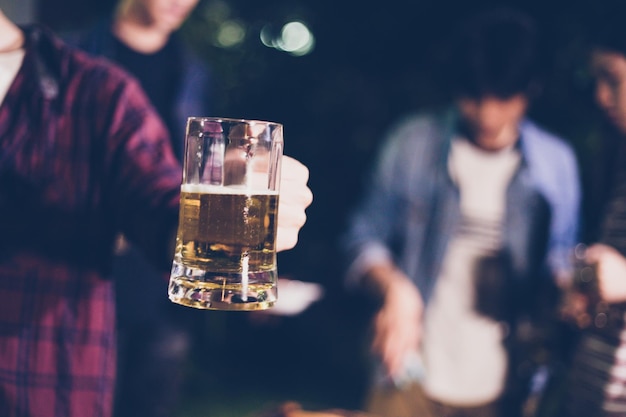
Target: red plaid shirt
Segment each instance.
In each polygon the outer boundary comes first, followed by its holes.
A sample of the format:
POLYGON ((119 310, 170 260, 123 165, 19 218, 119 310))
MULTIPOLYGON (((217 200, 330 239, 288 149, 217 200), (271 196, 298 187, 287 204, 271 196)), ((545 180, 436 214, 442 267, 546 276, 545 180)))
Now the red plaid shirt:
POLYGON ((176 223, 180 178, 180 168, 171 151, 166 131, 137 83, 122 71, 101 59, 95 59, 69 48, 42 28, 33 27, 25 30, 27 40, 24 61, 0 108, 0 415, 12 417, 106 417, 111 415, 115 372, 114 304, 112 282, 107 278, 114 238, 120 230, 165 268, 169 268, 172 253, 168 253, 169 240, 176 223))

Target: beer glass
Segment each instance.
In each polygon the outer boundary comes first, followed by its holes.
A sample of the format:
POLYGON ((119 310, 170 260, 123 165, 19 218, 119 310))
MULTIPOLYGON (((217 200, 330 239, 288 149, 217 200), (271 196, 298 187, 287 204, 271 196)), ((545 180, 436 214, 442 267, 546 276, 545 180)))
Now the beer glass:
POLYGON ((179 219, 174 257, 168 290, 170 301, 195 308, 221 310, 260 310, 270 308, 277 300, 276 234, 281 162, 283 147, 283 128, 281 124, 263 121, 205 117, 192 117, 187 120, 179 219))

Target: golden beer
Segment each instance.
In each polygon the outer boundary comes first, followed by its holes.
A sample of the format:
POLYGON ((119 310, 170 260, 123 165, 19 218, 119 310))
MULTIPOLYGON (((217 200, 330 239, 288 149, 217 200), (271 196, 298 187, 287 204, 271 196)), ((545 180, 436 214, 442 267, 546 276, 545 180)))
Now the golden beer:
POLYGON ((278 193, 270 191, 263 193, 256 192, 248 193, 245 188, 229 187, 219 187, 202 184, 184 184, 181 189, 180 213, 173 267, 169 290, 170 299, 175 302, 196 307, 213 309, 252 310, 269 308, 276 300, 276 257, 275 246, 278 193))

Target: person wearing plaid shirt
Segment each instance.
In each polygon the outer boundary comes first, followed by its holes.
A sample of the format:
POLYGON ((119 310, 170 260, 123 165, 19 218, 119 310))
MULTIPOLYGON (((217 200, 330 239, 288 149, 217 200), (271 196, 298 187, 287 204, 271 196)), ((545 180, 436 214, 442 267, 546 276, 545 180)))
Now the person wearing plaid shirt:
MULTIPOLYGON (((116 364, 115 343, 115 305, 113 284, 109 277, 115 236, 121 231, 163 270, 165 280, 171 264, 173 232, 177 223, 181 168, 173 154, 166 130, 135 79, 114 65, 67 46, 47 30, 38 26, 18 27, 0 11, 0 138, 0 415, 10 417, 110 417, 112 410, 116 364)), ((296 160, 284 157, 278 224, 277 249, 289 249, 296 244, 299 230, 306 220, 305 211, 313 197, 307 186, 308 170, 296 160)))

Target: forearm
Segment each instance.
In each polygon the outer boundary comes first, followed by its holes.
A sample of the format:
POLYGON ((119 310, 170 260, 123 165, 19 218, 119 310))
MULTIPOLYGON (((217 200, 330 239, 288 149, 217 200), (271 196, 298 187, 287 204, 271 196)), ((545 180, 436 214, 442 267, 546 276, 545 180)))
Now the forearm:
POLYGON ((391 298, 396 294, 404 292, 417 293, 421 302, 421 296, 416 286, 403 271, 390 261, 380 262, 373 265, 366 270, 363 276, 363 285, 366 292, 378 301, 383 303, 391 298))
POLYGON ((380 307, 373 321, 374 335, 372 342, 372 352, 380 358, 390 377, 394 378, 402 374, 408 355, 419 350, 422 331, 421 326, 423 310, 423 303, 422 298, 416 286, 407 276, 391 262, 377 264, 369 268, 363 279, 364 284, 369 292, 375 296, 380 302, 380 307))

